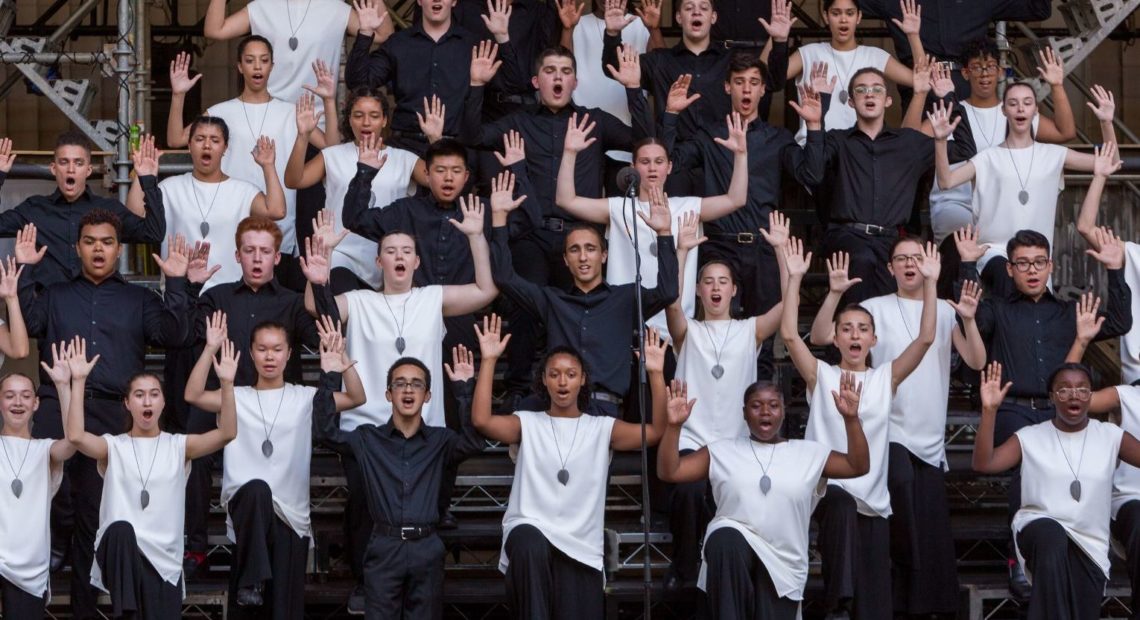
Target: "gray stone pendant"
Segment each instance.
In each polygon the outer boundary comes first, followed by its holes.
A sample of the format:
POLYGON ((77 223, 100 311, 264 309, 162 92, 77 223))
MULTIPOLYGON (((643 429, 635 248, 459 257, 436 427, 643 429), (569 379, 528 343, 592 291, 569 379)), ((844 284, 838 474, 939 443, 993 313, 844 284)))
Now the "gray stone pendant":
POLYGON ((657 243, 658 242, 654 241, 649 244, 649 251, 652 256, 655 257, 658 255, 658 250, 657 243))
POLYGON ((20 498, 23 488, 22 482, 18 477, 11 482, 11 488, 12 492, 16 498, 20 498))
POLYGON ((838 94, 838 99, 841 104, 847 104, 849 97, 848 93, 845 89, 841 89, 838 94))
POLYGON ((290 38, 288 42, 290 49, 295 51, 298 47, 299 42, 296 36, 290 38))
POLYGON ((1080 501, 1081 493, 1081 484, 1079 480, 1074 480, 1070 485, 1069 489, 1071 497, 1078 502, 1080 501))
POLYGON ((1029 199, 1029 195, 1027 191, 1023 189, 1019 192, 1018 197, 1019 202, 1023 205, 1027 204, 1029 199))
POLYGON ((150 496, 149 492, 144 488, 140 493, 140 501, 141 509, 144 510, 149 506, 150 500, 150 496))
POLYGON ((269 458, 273 455, 274 447, 272 441, 266 438, 261 445, 261 450, 265 458, 269 458))
POLYGON ((762 494, 767 495, 770 490, 772 485, 770 477, 765 473, 760 480, 759 487, 762 494))
POLYGON ((568 469, 563 468, 558 471, 557 476, 558 481, 564 486, 567 486, 570 476, 568 469))
POLYGON ((406 348, 406 344, 405 340, 402 336, 398 336, 395 342, 395 346, 398 353, 402 354, 406 348))
POLYGON ((200 231, 203 238, 207 237, 210 230, 210 226, 208 222, 202 221, 200 224, 200 231))
POLYGON ((718 380, 724 375, 724 368, 719 364, 715 364, 712 368, 710 372, 714 378, 718 380))

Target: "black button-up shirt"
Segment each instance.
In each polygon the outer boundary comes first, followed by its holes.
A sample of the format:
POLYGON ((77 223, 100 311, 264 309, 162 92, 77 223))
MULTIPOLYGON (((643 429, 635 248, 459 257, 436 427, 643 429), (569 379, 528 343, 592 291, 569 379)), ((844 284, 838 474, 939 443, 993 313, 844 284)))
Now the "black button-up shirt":
POLYGON ((712 25, 711 32, 712 39, 719 42, 727 40, 736 41, 755 41, 761 48, 767 41, 769 35, 759 22, 759 17, 771 21, 771 8, 770 3, 763 0, 717 0, 714 5, 717 13, 717 21, 712 25))
MULTIPOLYGON (((755 232, 760 228, 768 229, 768 214, 779 206, 781 199, 782 171, 806 187, 815 187, 822 181, 824 170, 824 132, 809 130, 804 148, 796 143, 793 134, 785 128, 772 126, 756 118, 747 128, 748 156, 748 197, 745 206, 706 225, 706 232, 736 233, 755 232)), ((677 140, 678 114, 665 114, 663 137, 675 167, 703 169, 703 196, 721 195, 728 191, 733 171, 735 156, 732 151, 716 143, 713 138, 727 136, 727 130, 722 124, 715 132, 706 126, 701 128, 694 140, 677 140)))
MULTIPOLYGON (((1047 397, 1049 390, 1046 382, 1050 373, 1063 363, 1076 337, 1076 302, 1060 300, 1048 291, 1037 302, 1015 291, 1004 299, 987 298, 982 300, 976 315, 977 326, 986 343, 990 361, 1001 362, 1003 369, 1003 382, 1012 381, 1011 396, 1030 397, 1047 397)), ((1095 340, 1120 337, 1131 329, 1133 319, 1130 313, 1131 295, 1121 270, 1107 270, 1108 293, 1104 310, 1098 314, 1106 318, 1095 340)), ((972 273, 967 264, 965 273, 972 273)))
MULTIPOLYGON (((285 369, 285 380, 292 383, 301 383, 301 348, 306 345, 315 350, 319 347, 319 336, 314 319, 305 309, 303 295, 282 286, 274 279, 255 291, 242 280, 216 285, 197 298, 191 344, 200 352, 205 342, 205 321, 218 309, 227 314, 228 336, 241 354, 235 379, 236 386, 250 386, 256 383, 257 373, 249 351, 253 329, 262 322, 273 321, 284 325, 288 330, 292 355, 285 369)), ((211 372, 209 388, 216 387, 216 378, 211 372)), ((192 286, 191 295, 199 287, 192 286)))
POLYGON ((350 453, 358 462, 363 475, 369 512, 377 525, 404 526, 434 525, 439 521, 438 506, 439 490, 446 467, 456 464, 481 451, 486 441, 474 431, 470 421, 470 405, 473 382, 451 382, 459 405, 462 435, 447 428, 429 426, 422 423, 418 431, 410 437, 405 437, 390 421, 383 425, 363 424, 348 432, 339 429, 339 417, 333 404, 332 393, 341 386, 340 373, 321 373, 322 400, 314 399, 314 420, 317 438, 334 450, 350 453))
MULTIPOLYGON (((116 199, 98 196, 87 190, 74 202, 67 202, 58 189, 50 195, 31 196, 15 207, 0 214, 0 237, 14 237, 27 223, 37 226, 37 246, 47 246, 48 250, 43 260, 25 278, 29 277, 43 287, 70 280, 80 273, 80 262, 75 248, 79 238, 79 222, 90 210, 98 208, 108 210, 120 218, 122 226, 121 240, 125 243, 162 243, 165 233, 165 212, 161 194, 155 176, 142 176, 140 181, 144 194, 145 218, 138 217, 116 199)), ((0 171, 0 187, 7 175, 0 171)))
MULTIPOLYGON (((922 12, 920 36, 925 52, 943 60, 960 60, 963 47, 969 42, 985 36, 991 23, 997 21, 1040 21, 1049 19, 1053 0, 917 0, 922 12)), ((912 53, 906 36, 889 19, 902 19, 899 2, 892 0, 860 0, 859 5, 865 17, 883 19, 888 27, 894 42, 896 54, 909 65, 912 61, 912 53)))
MULTIPOLYGON (((88 389, 107 397, 120 397, 126 393, 128 378, 143 370, 147 346, 176 347, 184 343, 189 332, 189 309, 185 278, 167 278, 164 297, 156 291, 128 283, 117 273, 98 284, 80 275, 37 292, 31 282, 20 285, 20 300, 29 335, 38 339, 40 359, 50 363, 52 344, 68 341, 77 336, 86 339, 88 357, 101 356, 87 382, 88 389)), ((52 380, 41 371, 41 394, 56 394, 52 380)))
POLYGON ((633 123, 632 129, 615 116, 596 108, 585 108, 572 104, 555 112, 543 105, 533 110, 515 112, 496 121, 485 123, 480 122, 484 96, 482 88, 472 87, 469 92, 464 110, 465 119, 460 131, 459 140, 475 148, 498 150, 502 148, 502 136, 512 130, 517 130, 526 142, 526 169, 543 216, 573 220, 577 219, 555 205, 557 178, 563 152, 568 121, 576 113, 580 121, 585 113, 596 126, 591 135, 597 140, 577 156, 575 170, 575 188, 578 195, 590 198, 603 198, 605 150, 630 150, 634 142, 652 134, 652 128, 646 100, 640 89, 625 89, 633 123))
MULTIPOLYGON (((634 284, 613 286, 603 283, 586 293, 574 286, 569 290, 534 284, 514 272, 505 228, 495 228, 492 235, 491 256, 494 281, 500 291, 546 325, 548 348, 564 345, 575 348, 583 357, 594 386, 622 396, 626 395, 629 389, 632 357, 631 351, 637 320, 634 284)), ((655 288, 642 287, 643 317, 647 319, 665 308, 678 297, 678 265, 672 236, 657 236, 658 279, 655 288)))
MULTIPOLYGON (((470 82, 470 65, 473 49, 482 39, 453 21, 448 31, 436 42, 423 30, 422 21, 395 33, 375 51, 369 52, 373 36, 358 35, 347 58, 345 79, 347 88, 389 86, 395 99, 396 107, 391 119, 391 128, 395 131, 412 134, 420 134, 416 112, 423 113, 423 100, 436 94, 447 109, 443 133, 453 136, 458 133, 463 105, 470 82)), ((516 84, 526 80, 520 77, 523 71, 511 43, 499 45, 499 55, 504 64, 494 79, 507 84, 516 84)))

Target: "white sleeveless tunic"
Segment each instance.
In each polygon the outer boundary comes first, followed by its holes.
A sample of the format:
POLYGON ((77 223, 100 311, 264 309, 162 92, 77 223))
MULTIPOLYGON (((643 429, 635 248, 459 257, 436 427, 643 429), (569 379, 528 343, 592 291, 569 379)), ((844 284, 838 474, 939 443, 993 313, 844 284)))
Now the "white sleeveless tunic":
MULTIPOLYGON (((1123 382, 1129 384, 1140 378, 1140 324, 1134 323, 1133 328, 1120 339, 1120 353, 1123 382)), ((1126 283, 1132 292, 1131 308, 1133 317, 1140 316, 1140 244, 1130 241, 1125 243, 1125 250, 1126 254, 1124 274, 1126 283)))
POLYGON ((677 377, 686 381, 690 398, 697 399, 692 413, 682 428, 678 448, 695 450, 719 440, 748 436, 748 429, 743 417, 743 396, 745 389, 755 381, 757 376, 756 358, 760 350, 756 345, 755 330, 755 319, 712 321, 699 321, 686 317, 687 329, 681 349, 677 353, 677 377), (710 372, 718 363, 717 350, 724 373, 718 381, 710 372))
POLYGON ((50 504, 61 483, 63 471, 62 464, 52 468, 50 452, 54 439, 25 439, 14 437, 2 437, 12 464, 0 463, 0 577, 36 597, 50 595, 50 504), (24 486, 18 499, 10 490, 15 477, 12 466, 20 471, 19 477, 24 486))
MULTIPOLYGON (((399 198, 414 195, 416 187, 411 175, 419 158, 412 152, 392 147, 385 147, 387 160, 372 181, 372 208, 385 208, 399 198)), ((358 150, 355 144, 350 142, 322 149, 325 168, 326 209, 333 214, 338 228, 343 227, 343 214, 344 200, 350 183, 357 173, 358 150)), ((381 274, 375 260, 377 255, 377 243, 350 232, 333 251, 331 267, 347 267, 360 278, 375 288, 380 286, 381 274)))
MULTIPOLYGON (((642 283, 647 288, 656 288, 658 276, 657 257, 655 253, 657 235, 641 218, 632 214, 628 201, 623 214, 623 197, 608 197, 610 220, 607 230, 608 254, 606 281, 612 285, 620 285, 634 282, 636 274, 635 252, 632 240, 634 221, 636 222, 641 259, 642 283)), ((697 274, 697 252, 689 251, 684 268, 684 281, 693 285, 686 286, 681 299, 682 309, 686 316, 692 316, 695 310, 695 285, 697 274)), ((671 231, 675 242, 679 227, 678 218, 688 213, 700 213, 702 199, 698 197, 669 197, 668 202, 671 214, 671 231)), ((658 329, 665 340, 670 341, 664 310, 649 318, 647 325, 658 329)), ((648 203, 637 200, 636 207, 648 215, 649 209, 648 203)), ((699 224, 698 235, 703 234, 703 224, 699 224)))
MULTIPOLYGON (((1015 544, 1019 532, 1030 523, 1041 518, 1049 518, 1058 522, 1070 537, 1103 571, 1107 579, 1109 572, 1109 546, 1113 480, 1117 466, 1120 446, 1124 431, 1120 427, 1090 419, 1085 431, 1065 433, 1056 429, 1051 420, 1019 429, 1016 433, 1021 446, 1021 507, 1011 520, 1015 544), (1070 484, 1074 478, 1068 463, 1076 470, 1079 462, 1078 476, 1082 486, 1080 502, 1074 501, 1070 494, 1070 484)), ((1019 548, 1018 557, 1031 581, 1032 577, 1019 548)))
MULTIPOLYGON (((892 361, 855 375, 864 384, 860 402, 859 415, 869 448, 870 458, 870 471, 858 478, 830 481, 852 495, 856 501, 859 514, 874 517, 889 517, 891 513, 890 499, 887 484, 888 427, 892 398, 892 361)), ((846 429, 841 415, 835 407, 832 391, 839 392, 840 368, 817 360, 817 380, 809 402, 810 411, 805 434, 806 439, 819 442, 828 448, 843 453, 847 452, 846 429)))
POLYGON ((520 420, 522 433, 509 502, 503 521, 503 547, 500 555, 499 570, 505 573, 510 562, 504 545, 512 529, 523 524, 536 527, 553 546, 574 560, 596 570, 603 571, 603 535, 604 507, 609 473, 611 433, 615 420, 607 416, 581 415, 577 418, 554 418, 543 412, 519 411, 514 413, 520 420), (561 466, 559 451, 570 476, 565 487, 556 479, 561 466))
POLYGON ((220 183, 205 183, 194 179, 192 172, 167 178, 158 184, 163 196, 165 211, 167 236, 162 245, 162 255, 167 256, 170 235, 182 234, 190 244, 204 240, 211 242, 210 264, 222 266, 202 287, 203 292, 219 283, 234 282, 242 278, 241 267, 235 257, 236 249, 235 236, 239 222, 250 215, 253 201, 261 191, 251 183, 232 177, 220 183), (209 224, 208 236, 201 235, 201 224, 204 220, 209 224))
POLYGON ((385 397, 387 372, 400 357, 415 357, 431 370, 431 400, 423 405, 422 418, 427 425, 441 427, 446 426, 443 403, 442 341, 446 331, 443 320, 443 286, 434 286, 416 287, 407 293, 388 295, 374 291, 360 290, 345 293, 349 311, 347 326, 347 355, 357 362, 357 371, 364 379, 367 401, 365 405, 341 413, 341 430, 351 431, 364 422, 382 426, 391 418, 392 407, 385 397), (402 354, 396 350, 395 342, 400 333, 400 324, 406 347, 402 354))
MULTIPOLYGON (((267 483, 272 493, 274 512, 300 537, 311 537, 310 512, 310 462, 312 451, 312 400, 318 390, 313 387, 286 384, 283 388, 257 391, 252 387, 234 387, 238 429, 237 437, 224 448, 224 462, 221 495, 222 504, 226 505, 243 485, 253 480, 261 480, 267 483), (262 445, 268 432, 274 450, 268 459, 262 452, 262 445)), ((227 514, 227 528, 230 539, 236 541, 231 520, 227 514)))
MULTIPOLYGON (((709 478, 717 510, 707 529, 706 540, 718 529, 730 528, 740 532, 767 569, 779 596, 801 601, 809 570, 809 530, 811 515, 827 487, 822 471, 832 450, 818 443, 804 440, 790 440, 776 444, 762 444, 746 436, 714 442, 708 446, 710 458, 709 478), (765 466, 773 486, 766 496, 758 490, 765 466)), ((702 561, 698 582, 700 589, 706 589, 707 565, 702 552, 702 561)))
MULTIPOLYGON (((102 436, 107 443, 108 453, 103 473, 104 481, 95 546, 97 550, 107 526, 123 520, 133 526, 139 550, 165 582, 177 586, 181 580, 184 551, 185 488, 192 465, 186 457, 186 435, 163 432, 156 438, 132 438, 126 434, 102 436), (141 508, 140 495, 144 479, 151 499, 146 510, 141 508)), ((102 582, 102 573, 97 561, 92 561, 91 584, 106 592, 102 582)))
MULTIPOLYGON (((849 103, 840 103, 839 92, 847 90, 849 82, 856 72, 864 68, 873 68, 884 72, 891 55, 881 48, 861 45, 852 50, 844 51, 837 50, 827 41, 803 45, 798 48, 802 61, 803 68, 797 79, 797 85, 802 86, 810 77, 812 63, 821 62, 829 66, 828 79, 834 76, 838 78, 835 87, 831 102, 824 120, 824 126, 826 130, 851 128, 856 124, 856 113, 849 103)), ((800 126, 795 138, 801 146, 806 143, 807 129, 801 118, 800 126)))
POLYGON ((266 103, 244 103, 235 97, 210 107, 206 113, 224 119, 229 127, 230 137, 226 153, 222 160, 222 171, 228 176, 248 182, 262 192, 266 191, 264 173, 251 155, 261 134, 271 138, 276 142, 275 169, 284 194, 287 212, 285 218, 276 222, 283 234, 281 250, 283 254, 292 255, 296 253, 297 245, 295 225, 296 215, 296 190, 284 186, 284 172, 297 134, 295 106, 279 99, 272 99, 266 103))

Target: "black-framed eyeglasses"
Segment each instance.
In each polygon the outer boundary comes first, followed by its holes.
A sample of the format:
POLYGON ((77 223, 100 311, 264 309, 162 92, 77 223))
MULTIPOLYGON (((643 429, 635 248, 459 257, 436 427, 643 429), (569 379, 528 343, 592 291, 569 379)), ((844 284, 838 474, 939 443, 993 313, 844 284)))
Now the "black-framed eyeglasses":
POLYGON ((418 391, 422 391, 426 390, 426 384, 424 381, 416 379, 411 381, 401 380, 394 380, 389 387, 393 391, 402 391, 407 390, 418 391))
POLYGON ((923 259, 923 254, 908 254, 910 255, 899 254, 891 257, 891 261, 894 263, 904 265, 912 261, 916 264, 920 264, 923 259))
POLYGON ((999 70, 998 64, 994 63, 989 63, 984 65, 978 64, 971 64, 966 67, 972 72, 980 74, 996 74, 999 70))
POLYGON ((1026 260, 1018 260, 1011 263, 1017 271, 1024 273, 1028 272, 1031 266, 1038 271, 1042 271, 1052 262, 1047 258, 1040 257, 1032 261, 1026 260))
POLYGON ((1053 391, 1059 401, 1068 401, 1074 398, 1081 401, 1086 401, 1091 398, 1092 390, 1086 387, 1082 387, 1078 388, 1061 388, 1053 391))
POLYGON ((882 85, 875 85, 871 86, 861 85, 853 88, 853 93, 856 95, 865 96, 869 94, 877 96, 885 95, 886 91, 886 87, 882 85))

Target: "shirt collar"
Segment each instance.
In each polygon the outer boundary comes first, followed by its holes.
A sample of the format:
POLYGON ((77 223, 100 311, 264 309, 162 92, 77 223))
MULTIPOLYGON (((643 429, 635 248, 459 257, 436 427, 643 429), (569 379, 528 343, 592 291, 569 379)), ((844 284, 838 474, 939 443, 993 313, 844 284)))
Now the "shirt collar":
POLYGON ((708 47, 703 51, 698 54, 694 52, 687 47, 682 39, 670 49, 675 56, 687 55, 697 57, 709 55, 717 56, 722 55, 725 49, 722 45, 718 45, 717 42, 710 39, 708 47))
POLYGON ((603 279, 601 283, 588 292, 581 290, 576 284, 572 284, 569 291, 571 295, 578 296, 585 296, 592 295, 602 290, 609 291, 611 286, 603 279))
POLYGON ((441 43, 445 40, 451 37, 460 37, 459 26, 453 14, 448 30, 440 37, 438 42, 433 40, 426 32, 423 27, 422 20, 417 20, 409 30, 411 34, 421 36, 430 41, 437 43, 441 43))
POLYGON ((1028 296, 1022 293, 1015 288, 1008 294, 1008 300, 1014 302, 1023 301, 1030 304, 1046 302, 1054 302, 1058 299, 1053 295, 1052 291, 1046 288, 1045 293, 1036 303, 1028 296))
POLYGON ((883 137, 894 137, 899 135, 899 131, 885 124, 875 138, 870 138, 870 136, 861 130, 857 125, 853 125, 848 131, 848 135, 853 137, 859 135, 869 140, 877 140, 883 137))
POLYGON ((276 278, 273 278, 261 287, 256 293, 243 279, 239 279, 234 285, 233 290, 236 294, 245 291, 253 294, 257 294, 263 291, 271 293, 276 293, 278 289, 276 278))
POLYGON ((74 202, 75 203, 69 203, 58 188, 51 194, 49 196, 49 200, 54 204, 72 204, 82 202, 90 201, 92 197, 89 189, 85 186, 84 190, 74 202))
MULTIPOLYGON (((380 427, 381 432, 388 436, 396 436, 400 438, 404 438, 403 434, 390 420, 380 427)), ((421 420, 421 424, 415 433, 410 437, 405 438, 409 440, 414 438, 418 438, 426 440, 426 422, 421 420)))
POLYGON ((76 280, 87 284, 91 286, 100 286, 112 282, 126 284, 126 281, 118 270, 114 272, 100 284, 97 284, 85 276, 81 267, 77 273, 73 278, 73 281, 76 280))

